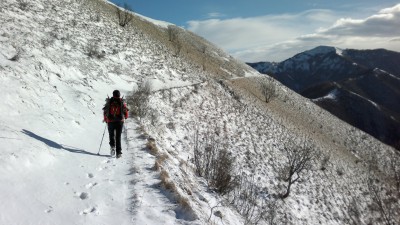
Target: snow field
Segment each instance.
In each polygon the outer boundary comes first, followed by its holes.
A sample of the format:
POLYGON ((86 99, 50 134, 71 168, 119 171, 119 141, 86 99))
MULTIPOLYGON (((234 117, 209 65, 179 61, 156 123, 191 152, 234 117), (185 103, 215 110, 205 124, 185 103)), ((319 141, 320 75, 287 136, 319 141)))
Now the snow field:
MULTIPOLYGON (((123 36, 98 31, 112 25, 112 21, 104 20, 105 24, 92 22, 86 6, 77 1, 54 1, 50 3, 41 1, 31 1, 26 11, 19 9, 18 1, 2 1, 0 18, 3 24, 0 30, 0 81, 4 102, 0 108, 2 115, 9 115, 0 119, 1 129, 2 150, 0 154, 0 175, 1 183, 0 224, 131 224, 135 221, 140 224, 165 224, 166 221, 173 225, 175 216, 168 199, 161 201, 152 214, 148 214, 147 208, 133 207, 134 188, 140 188, 131 183, 134 151, 140 151, 143 147, 135 140, 127 146, 123 141, 124 154, 122 159, 117 161, 108 157, 107 130, 99 156, 97 154, 105 124, 101 124, 104 99, 115 89, 119 89, 125 95, 136 86, 137 80, 142 80, 146 73, 154 74, 154 78, 174 79, 163 74, 171 69, 160 63, 156 70, 151 67, 161 62, 159 53, 141 52, 151 43, 139 36, 130 37, 134 45, 122 52, 111 55, 114 46, 119 49, 118 43, 123 36), (97 42, 97 48, 104 48, 108 55, 103 60, 87 57, 88 45, 95 37, 102 41, 97 42), (135 209, 140 216, 133 219, 135 209), (18 61, 9 60, 18 54, 18 61), (141 212, 149 216, 142 216, 141 212)), ((155 193, 142 200, 143 205, 153 204, 164 195, 155 193)), ((136 166, 143 169, 148 164, 155 164, 151 158, 142 165, 136 166)), ((153 174, 152 182, 156 182, 157 175, 153 174)), ((178 76, 174 72, 166 74, 178 76)))

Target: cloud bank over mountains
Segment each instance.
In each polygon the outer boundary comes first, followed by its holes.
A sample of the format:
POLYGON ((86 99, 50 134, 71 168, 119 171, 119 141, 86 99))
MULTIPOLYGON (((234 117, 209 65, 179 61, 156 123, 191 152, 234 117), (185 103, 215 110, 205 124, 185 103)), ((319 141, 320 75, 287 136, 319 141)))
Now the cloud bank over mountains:
POLYGON ((294 55, 302 51, 307 50, 319 45, 329 45, 344 48, 369 49, 378 48, 384 48, 396 51, 400 51, 400 8, 400 3, 392 7, 379 10, 374 14, 362 19, 355 19, 354 16, 350 17, 346 12, 337 12, 332 10, 318 9, 310 10, 297 14, 268 15, 259 17, 224 19, 211 19, 200 21, 188 21, 188 29, 204 37, 213 42, 234 56, 246 62, 267 61, 281 61, 294 55))

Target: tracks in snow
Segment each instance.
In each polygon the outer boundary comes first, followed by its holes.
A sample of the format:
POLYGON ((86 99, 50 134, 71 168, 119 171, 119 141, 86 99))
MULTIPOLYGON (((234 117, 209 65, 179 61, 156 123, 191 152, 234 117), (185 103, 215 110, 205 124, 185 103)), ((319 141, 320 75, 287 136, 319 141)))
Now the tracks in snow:
POLYGON ((130 119, 126 124, 126 136, 129 152, 132 152, 133 162, 130 172, 132 179, 130 183, 133 185, 133 193, 130 210, 134 215, 133 224, 150 224, 154 225, 177 224, 193 224, 192 222, 181 219, 183 215, 178 215, 176 210, 179 206, 168 198, 169 193, 160 187, 160 176, 158 172, 154 170, 155 156, 151 155, 145 147, 147 142, 146 136, 142 134, 138 125, 130 119))

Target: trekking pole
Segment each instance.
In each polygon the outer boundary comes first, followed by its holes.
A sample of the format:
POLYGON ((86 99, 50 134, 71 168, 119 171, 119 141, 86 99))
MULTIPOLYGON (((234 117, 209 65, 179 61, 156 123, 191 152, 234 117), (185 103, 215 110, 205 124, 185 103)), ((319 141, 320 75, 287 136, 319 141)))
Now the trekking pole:
POLYGON ((106 123, 104 130, 100 145, 97 155, 99 155, 99 153, 101 149, 102 144, 104 137, 107 125, 106 123))

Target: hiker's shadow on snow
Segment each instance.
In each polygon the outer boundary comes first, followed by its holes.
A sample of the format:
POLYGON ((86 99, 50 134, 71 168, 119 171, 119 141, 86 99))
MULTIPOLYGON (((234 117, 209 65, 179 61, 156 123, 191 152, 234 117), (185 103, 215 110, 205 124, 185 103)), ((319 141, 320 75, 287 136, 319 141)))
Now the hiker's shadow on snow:
POLYGON ((35 139, 44 143, 50 147, 57 149, 64 150, 74 153, 77 153, 90 155, 103 157, 107 157, 110 155, 98 155, 94 153, 89 152, 84 150, 69 146, 60 144, 51 140, 47 139, 36 134, 30 131, 23 129, 22 128, 22 133, 31 137, 35 139))

